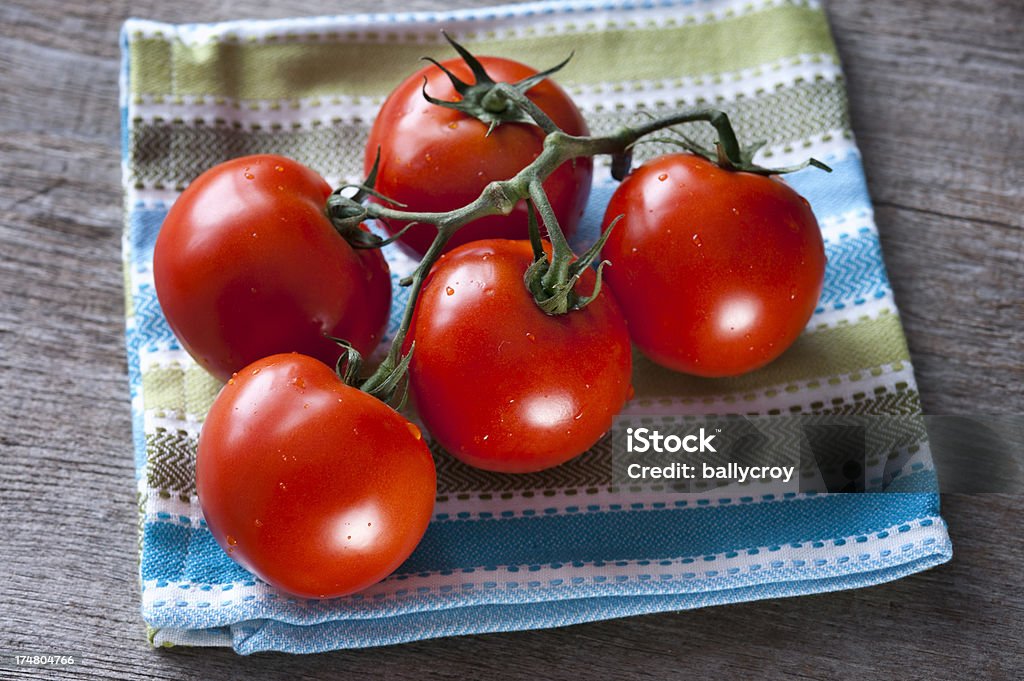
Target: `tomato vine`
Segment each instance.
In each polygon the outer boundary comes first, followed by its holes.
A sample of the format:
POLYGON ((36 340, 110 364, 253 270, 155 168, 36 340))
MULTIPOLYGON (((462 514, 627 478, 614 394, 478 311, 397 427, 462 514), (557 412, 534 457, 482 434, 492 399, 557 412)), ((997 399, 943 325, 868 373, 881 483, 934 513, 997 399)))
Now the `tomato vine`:
MULTIPOLYGON (((447 212, 419 212, 394 203, 373 188, 376 165, 362 184, 342 186, 327 199, 327 214, 341 234, 354 236, 362 247, 381 246, 391 241, 367 236, 357 228, 366 219, 434 225, 438 233, 412 274, 401 282, 410 288, 400 327, 384 360, 374 373, 360 383, 361 388, 387 401, 404 403, 404 389, 401 379, 410 359, 401 353, 423 283, 453 235, 464 226, 485 216, 508 215, 521 200, 529 203, 532 223, 534 210, 539 215, 553 248, 550 257, 535 244, 535 260, 524 283, 541 309, 551 315, 569 314, 587 305, 595 296, 602 282, 600 265, 594 291, 587 297, 576 296, 575 286, 581 271, 593 263, 614 226, 614 221, 582 258, 574 255, 545 194, 543 182, 564 163, 600 155, 611 155, 613 176, 620 180, 629 172, 633 147, 645 138, 665 130, 672 136, 656 139, 673 143, 714 162, 725 170, 770 175, 792 172, 810 165, 830 172, 830 167, 814 159, 793 167, 770 169, 753 163, 753 156, 764 143, 742 148, 726 112, 708 107, 693 107, 634 126, 625 126, 608 135, 578 136, 565 133, 524 93, 541 79, 537 78, 518 83, 494 82, 474 56, 445 34, 478 79, 473 85, 462 82, 435 61, 429 60, 447 73, 461 96, 469 96, 471 101, 445 102, 431 98, 424 83, 424 96, 435 105, 457 108, 488 123, 491 130, 502 123, 528 121, 546 133, 542 153, 510 179, 491 181, 474 201, 447 212), (680 125, 701 122, 712 125, 718 137, 713 149, 704 149, 674 128, 680 125), (366 202, 373 195, 379 202, 366 202)), ((568 60, 537 75, 549 76, 566 64, 568 60)), ((349 361, 343 356, 338 366, 349 361)), ((350 369, 347 374, 351 382, 353 373, 350 369)))

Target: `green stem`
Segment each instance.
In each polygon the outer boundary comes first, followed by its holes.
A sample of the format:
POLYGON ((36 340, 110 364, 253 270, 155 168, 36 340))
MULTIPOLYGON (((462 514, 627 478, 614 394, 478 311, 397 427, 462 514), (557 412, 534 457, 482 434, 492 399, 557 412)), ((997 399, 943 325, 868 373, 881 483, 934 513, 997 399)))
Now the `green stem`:
POLYGON ((365 392, 370 392, 386 380, 389 375, 402 361, 402 350, 412 319, 422 286, 432 264, 439 258, 445 246, 457 228, 439 227, 438 233, 421 262, 416 268, 411 276, 410 293, 399 328, 392 342, 387 355, 376 371, 364 381, 360 388, 365 392), (425 267, 424 263, 431 263, 425 267))
POLYGON ((547 134, 558 131, 558 127, 544 111, 520 89, 506 83, 496 83, 484 98, 485 106, 490 96, 506 103, 511 102, 522 111, 530 116, 537 125, 547 134))
POLYGON ((550 265, 543 277, 541 282, 544 287, 549 289, 568 279, 568 271, 574 255, 558 223, 553 209, 540 181, 535 181, 529 185, 530 198, 540 215, 542 223, 548 231, 549 240, 552 245, 552 255, 550 265))

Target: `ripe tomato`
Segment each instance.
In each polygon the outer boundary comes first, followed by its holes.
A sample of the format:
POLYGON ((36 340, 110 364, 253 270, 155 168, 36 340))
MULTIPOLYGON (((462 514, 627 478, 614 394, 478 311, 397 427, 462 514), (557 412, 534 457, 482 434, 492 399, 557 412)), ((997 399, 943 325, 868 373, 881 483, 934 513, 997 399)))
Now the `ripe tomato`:
POLYGON ((290 159, 259 154, 227 161, 205 172, 188 186, 171 208, 158 235, 154 253, 154 276, 159 301, 170 326, 188 352, 207 370, 222 380, 251 362, 276 352, 299 351, 333 364, 341 350, 327 335, 346 339, 366 356, 376 347, 388 318, 391 290, 388 266, 378 250, 353 250, 326 218, 325 203, 331 189, 317 173, 290 159))
MULTIPOLYGON (((425 79, 427 92, 434 98, 450 101, 460 99, 448 78, 437 66, 430 65, 408 77, 388 96, 375 121, 367 143, 365 162, 368 173, 380 148, 380 164, 375 188, 385 196, 406 204, 413 211, 450 211, 475 200, 490 181, 509 179, 536 158, 543 148, 544 132, 534 124, 502 123, 487 136, 488 125, 469 115, 428 102, 422 94, 425 79)), ((582 158, 563 164, 543 184, 565 235, 574 232, 589 194, 592 175, 592 159, 582 158)), ((588 135, 586 123, 569 96, 549 78, 528 89, 527 94, 566 134, 588 135)), ((510 215, 485 217, 459 230, 448 244, 449 250, 461 244, 484 238, 527 239, 528 225, 525 203, 521 201, 510 215)), ((516 61, 494 57, 478 57, 495 82, 515 82, 538 72, 516 61)), ((415 225, 399 241, 418 255, 425 254, 436 232, 431 226, 415 225)), ((462 58, 441 62, 460 79, 471 84, 475 78, 462 58)), ((393 235, 407 223, 393 222, 385 226, 393 235)))
POLYGON ((624 215, 601 252, 612 264, 604 276, 627 317, 631 339, 651 360, 674 370, 707 377, 733 376, 751 371, 772 361, 791 345, 809 321, 822 289, 826 259, 820 230, 808 202, 778 178, 724 169, 698 156, 680 153, 662 156, 633 171, 615 191, 604 216, 606 227, 617 215, 624 215))
MULTIPOLYGON (((410 385, 421 419, 434 438, 458 459, 482 469, 506 472, 538 471, 567 461, 593 446, 608 429, 629 395, 631 371, 631 351, 625 323, 615 301, 604 291, 586 308, 553 317, 541 312, 522 280, 533 258, 529 241, 487 240, 464 245, 442 257, 432 270, 421 293, 409 337, 417 342, 410 367, 410 385)), ((585 271, 581 291, 588 294, 596 280, 593 270, 585 271)))
POLYGON ((381 580, 397 568, 413 551, 430 521, 436 490, 434 462, 416 427, 384 403, 340 381, 330 368, 313 358, 295 353, 267 357, 246 367, 226 384, 213 404, 201 431, 196 464, 197 489, 205 520, 221 547, 237 562, 267 582, 287 592, 306 597, 334 597, 356 592, 381 580))

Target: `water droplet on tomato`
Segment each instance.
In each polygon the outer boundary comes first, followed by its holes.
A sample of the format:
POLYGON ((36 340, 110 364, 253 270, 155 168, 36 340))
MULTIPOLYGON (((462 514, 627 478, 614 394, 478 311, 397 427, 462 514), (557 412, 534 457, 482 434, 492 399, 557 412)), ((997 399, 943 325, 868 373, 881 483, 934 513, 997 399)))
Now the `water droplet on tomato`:
POLYGON ((254 523, 255 527, 261 527, 263 526, 263 522, 259 519, 258 518, 254 520, 254 523))
POLYGON ((583 411, 581 411, 574 416, 574 420, 580 420, 583 416, 583 411))
POLYGON ((406 424, 409 431, 416 440, 422 440, 422 434, 419 428, 414 424, 410 422, 406 424))
POLYGON ((252 173, 246 172, 244 175, 244 177, 248 180, 252 180, 254 179, 254 175, 252 173))
POLYGON ((228 380, 228 385, 232 385, 235 383, 235 379, 233 378, 232 378, 228 380))
POLYGON ((536 338, 533 333, 529 332, 526 332, 525 335, 528 340, 533 343, 536 343, 536 338))
POLYGON ((789 298, 791 301, 795 300, 797 295, 797 291, 795 286, 791 286, 789 290, 789 298))
POLYGON ((236 538, 229 534, 229 535, 226 536, 226 541, 230 546, 234 546, 238 543, 236 538))
POLYGON ((261 369, 260 368, 256 368, 251 371, 253 376, 258 375, 261 371, 261 369))
POLYGON ((287 491, 287 487, 286 483, 282 482, 279 482, 278 486, 281 491, 287 491))
POLYGON ((668 175, 667 173, 663 173, 658 176, 658 180, 662 182, 663 182, 668 179, 668 175))
POLYGON ((638 252, 638 248, 634 247, 631 250, 632 253, 636 253, 638 252))
POLYGON ((295 386, 300 389, 305 389, 305 380, 301 377, 296 377, 292 379, 291 383, 295 386))
POLYGON ((700 235, 695 233, 694 235, 693 233, 692 239, 693 243, 699 248, 703 246, 703 244, 700 235))
POLYGON ((303 404, 303 408, 306 409, 308 409, 310 405, 307 401, 306 403, 303 404))
POLYGON ((446 293, 448 296, 452 296, 455 292, 453 288, 451 286, 447 286, 449 287, 446 287, 446 293))
POLYGON ((280 173, 283 172, 284 172, 284 167, 280 165, 275 165, 274 170, 280 173))
POLYGON ((448 124, 449 128, 454 130, 458 128, 458 123, 457 121, 453 121, 448 124))

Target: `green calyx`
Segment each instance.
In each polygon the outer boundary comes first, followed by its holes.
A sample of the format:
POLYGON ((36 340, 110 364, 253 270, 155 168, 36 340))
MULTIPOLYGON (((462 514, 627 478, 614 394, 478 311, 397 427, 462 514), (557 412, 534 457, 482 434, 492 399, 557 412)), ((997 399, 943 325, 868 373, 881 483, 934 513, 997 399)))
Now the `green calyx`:
POLYGON ((544 79, 562 69, 572 59, 572 54, 558 65, 513 83, 498 83, 491 78, 482 64, 475 56, 449 36, 445 31, 441 33, 462 58, 473 74, 475 82, 471 84, 465 82, 435 59, 428 57, 423 57, 443 71, 460 97, 459 101, 445 101, 431 96, 427 91, 427 79, 424 77, 423 96, 432 104, 459 111, 488 124, 488 136, 499 124, 512 122, 519 123, 536 124, 535 117, 524 108, 525 93, 544 79))
POLYGON ((584 308, 597 298, 601 290, 604 266, 611 265, 609 261, 598 262, 594 287, 588 295, 582 295, 575 289, 584 271, 594 263, 614 227, 622 216, 617 217, 594 244, 577 259, 563 238, 553 240, 551 257, 545 252, 533 203, 529 201, 528 206, 529 234, 535 258, 524 274, 524 282, 539 308, 548 315, 559 315, 584 308))
POLYGON ((682 148, 689 152, 707 159, 724 169, 763 175, 778 175, 795 172, 810 166, 818 168, 827 172, 832 172, 831 167, 816 159, 810 158, 800 164, 777 168, 767 168, 754 163, 752 158, 766 145, 765 141, 756 142, 745 148, 741 147, 726 114, 720 113, 720 121, 712 122, 720 135, 713 148, 704 147, 676 129, 672 127, 666 129, 667 136, 653 138, 649 138, 644 142, 659 142, 671 144, 682 148))
POLYGON ((414 341, 410 346, 409 352, 393 360, 390 353, 372 375, 365 379, 360 376, 363 365, 362 355, 346 340, 328 336, 328 338, 338 344, 343 350, 336 363, 335 372, 342 382, 369 394, 398 410, 402 409, 408 398, 408 366, 411 361, 415 345, 414 341))
MULTIPOLYGON (((415 222, 408 223, 401 231, 386 239, 360 227, 363 221, 369 217, 369 212, 366 206, 366 200, 372 196, 385 203, 402 208, 407 206, 385 196, 374 189, 380 158, 380 149, 378 148, 373 166, 366 179, 361 184, 346 184, 333 191, 326 201, 326 213, 329 220, 341 236, 355 249, 371 249, 383 247, 399 239, 415 222), (348 196, 344 193, 351 190, 356 190, 348 196)), ((375 218, 384 221, 382 217, 375 218)))

